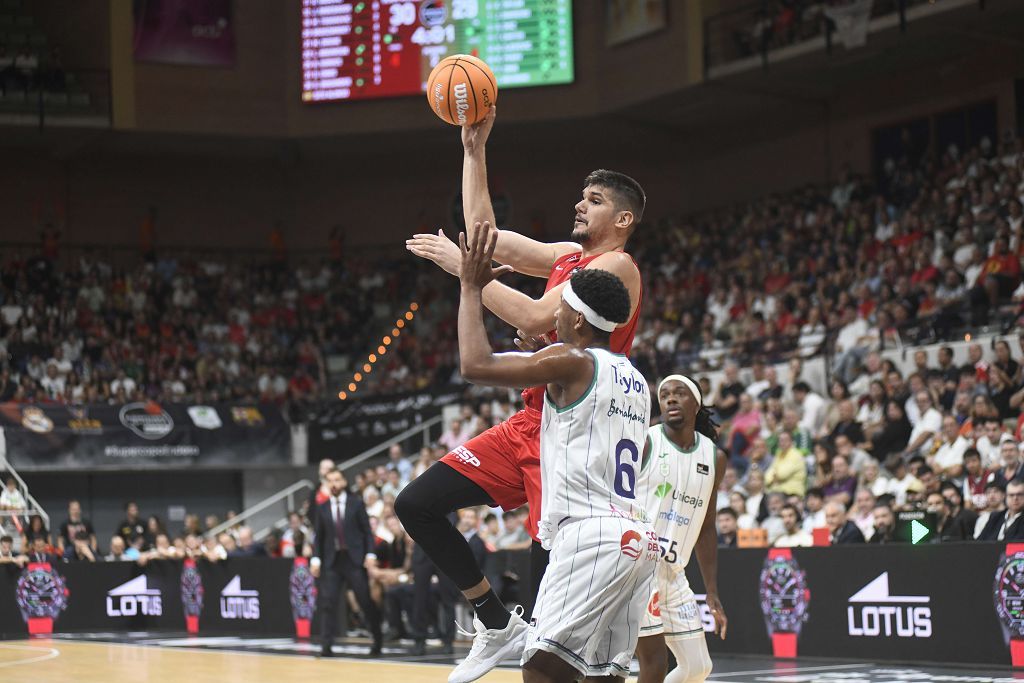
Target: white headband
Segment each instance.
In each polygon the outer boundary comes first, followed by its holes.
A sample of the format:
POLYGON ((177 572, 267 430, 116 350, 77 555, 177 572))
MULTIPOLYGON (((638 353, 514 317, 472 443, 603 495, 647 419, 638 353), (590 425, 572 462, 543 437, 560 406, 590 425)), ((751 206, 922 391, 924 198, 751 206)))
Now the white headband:
POLYGON ((668 381, 678 381, 684 384, 691 392, 698 403, 699 408, 703 406, 701 392, 697 385, 691 380, 689 378, 679 374, 673 374, 664 378, 658 386, 658 395, 663 387, 668 381))
POLYGON ((582 313, 587 321, 596 328, 606 332, 611 332, 615 330, 618 324, 603 317, 579 298, 572 289, 571 283, 567 282, 565 287, 562 292, 562 296, 566 303, 576 311, 582 313))

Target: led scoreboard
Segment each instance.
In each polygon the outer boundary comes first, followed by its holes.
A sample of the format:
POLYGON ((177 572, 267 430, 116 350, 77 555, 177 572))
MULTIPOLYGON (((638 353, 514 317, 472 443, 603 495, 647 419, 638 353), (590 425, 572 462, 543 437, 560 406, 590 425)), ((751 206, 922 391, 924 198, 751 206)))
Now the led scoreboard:
POLYGON ((573 79, 572 0, 366 0, 353 2, 341 0, 302 0, 302 31, 303 101, 309 102, 364 99, 419 94, 425 91, 425 82, 433 67, 448 54, 469 53, 480 57, 494 70, 500 88, 570 83, 573 79))

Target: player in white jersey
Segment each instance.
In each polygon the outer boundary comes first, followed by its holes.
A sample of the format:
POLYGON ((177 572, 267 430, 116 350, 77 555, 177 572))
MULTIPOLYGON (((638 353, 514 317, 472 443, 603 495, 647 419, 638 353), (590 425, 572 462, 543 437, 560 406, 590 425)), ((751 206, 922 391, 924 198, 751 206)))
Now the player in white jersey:
POLYGON ((715 630, 724 640, 727 627, 727 618, 718 596, 717 579, 717 538, 714 509, 717 491, 727 464, 727 455, 716 447, 717 427, 703 403, 697 383, 682 375, 670 375, 659 384, 658 399, 664 423, 650 428, 638 490, 638 499, 650 515, 661 545, 662 559, 656 572, 655 589, 645 612, 637 652, 640 663, 639 683, 702 683, 711 672, 711 662, 706 643, 701 613, 685 573, 685 568, 695 548, 706 589, 708 607, 715 622, 715 630), (677 661, 677 667, 666 677, 667 662, 666 643, 677 661))
POLYGON ((645 522, 642 506, 636 505, 637 478, 652 405, 646 381, 625 357, 608 351, 610 333, 630 316, 629 293, 620 279, 607 271, 586 268, 574 274, 564 290, 554 319, 559 342, 534 353, 492 353, 483 322, 481 288, 506 269, 490 267, 497 233, 485 225, 477 230, 469 249, 462 234, 462 287, 458 326, 462 377, 473 383, 515 387, 545 385, 540 442, 542 485, 540 537, 551 556, 523 647, 516 635, 479 639, 470 655, 491 667, 505 655, 521 650, 524 682, 572 681, 586 677, 624 677, 629 671, 658 558, 657 536, 645 522))

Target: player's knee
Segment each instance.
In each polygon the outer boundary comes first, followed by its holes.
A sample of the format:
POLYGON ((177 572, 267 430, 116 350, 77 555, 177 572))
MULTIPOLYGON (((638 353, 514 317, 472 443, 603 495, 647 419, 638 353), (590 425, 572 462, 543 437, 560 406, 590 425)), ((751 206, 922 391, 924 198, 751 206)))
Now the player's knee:
POLYGON ((667 650, 663 640, 659 637, 652 646, 645 643, 648 638, 640 638, 636 652, 640 668, 640 675, 637 683, 659 683, 665 680, 668 666, 667 650))
POLYGON ((417 522, 424 514, 426 509, 415 488, 415 482, 412 482, 399 493, 394 503, 394 507, 395 513, 408 531, 410 527, 415 527, 417 522))

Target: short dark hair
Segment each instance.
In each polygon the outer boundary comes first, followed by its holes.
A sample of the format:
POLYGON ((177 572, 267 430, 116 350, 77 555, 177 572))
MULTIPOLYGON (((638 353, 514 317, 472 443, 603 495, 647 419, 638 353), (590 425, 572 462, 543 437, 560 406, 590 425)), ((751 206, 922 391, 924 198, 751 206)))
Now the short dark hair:
POLYGON ((127 511, 127 509, 131 506, 135 504, 137 508, 137 503, 133 500, 128 500, 124 505, 124 510, 127 511))
MULTIPOLYGON (((606 319, 619 324, 624 323, 629 319, 630 311, 629 293, 624 283, 616 275, 604 270, 594 268, 592 269, 583 269, 574 274, 570 281, 573 292, 589 307, 606 319)), ((594 328, 597 335, 610 335, 610 333, 594 328)))
POLYGON ((730 516, 734 519, 738 519, 738 515, 732 508, 728 507, 723 507, 717 511, 717 515, 725 515, 730 516))
POLYGON ((799 381, 794 384, 792 388, 794 392, 798 391, 806 393, 810 393, 811 390, 809 385, 803 381, 799 381))
POLYGON ((612 199, 616 207, 632 212, 634 217, 633 226, 639 224, 642 219, 646 204, 646 195, 640 184, 634 179, 624 174, 604 169, 597 169, 589 174, 584 180, 584 187, 596 185, 611 189, 614 195, 612 199))
POLYGON ((984 489, 985 493, 992 489, 996 489, 1005 494, 1006 490, 1005 486, 1000 483, 996 481, 990 481, 985 485, 984 489))
POLYGON ((8 535, 3 535, 5 536, 0 537, 0 543, 8 543, 13 544, 13 539, 12 537, 8 535))
POLYGON ((958 494, 961 500, 963 499, 963 494, 960 488, 952 481, 947 480, 943 482, 940 486, 940 492, 945 492, 943 491, 949 490, 953 491, 958 494))
POLYGON ((824 490, 820 487, 812 487, 807 490, 805 495, 805 499, 813 496, 818 498, 824 500, 825 496, 824 490))
POLYGON ((891 508, 893 507, 895 500, 895 496, 890 493, 886 493, 877 497, 876 500, 875 507, 883 506, 891 508))
POLYGON ((976 448, 972 447, 966 449, 964 453, 963 458, 965 460, 968 458, 976 458, 980 459, 980 453, 976 448))
POLYGON ((497 521, 497 516, 493 513, 488 513, 484 518, 484 524, 489 523, 492 521, 497 521))
POLYGON ((1016 477, 1007 483, 1007 489, 1010 485, 1019 486, 1024 486, 1024 478, 1020 477, 1016 477))
POLYGON ((802 515, 799 509, 795 505, 787 504, 782 507, 780 511, 791 510, 795 513, 798 522, 802 521, 802 515))
POLYGON ((927 464, 923 464, 919 469, 917 475, 919 479, 922 475, 929 474, 934 474, 934 470, 927 464))

